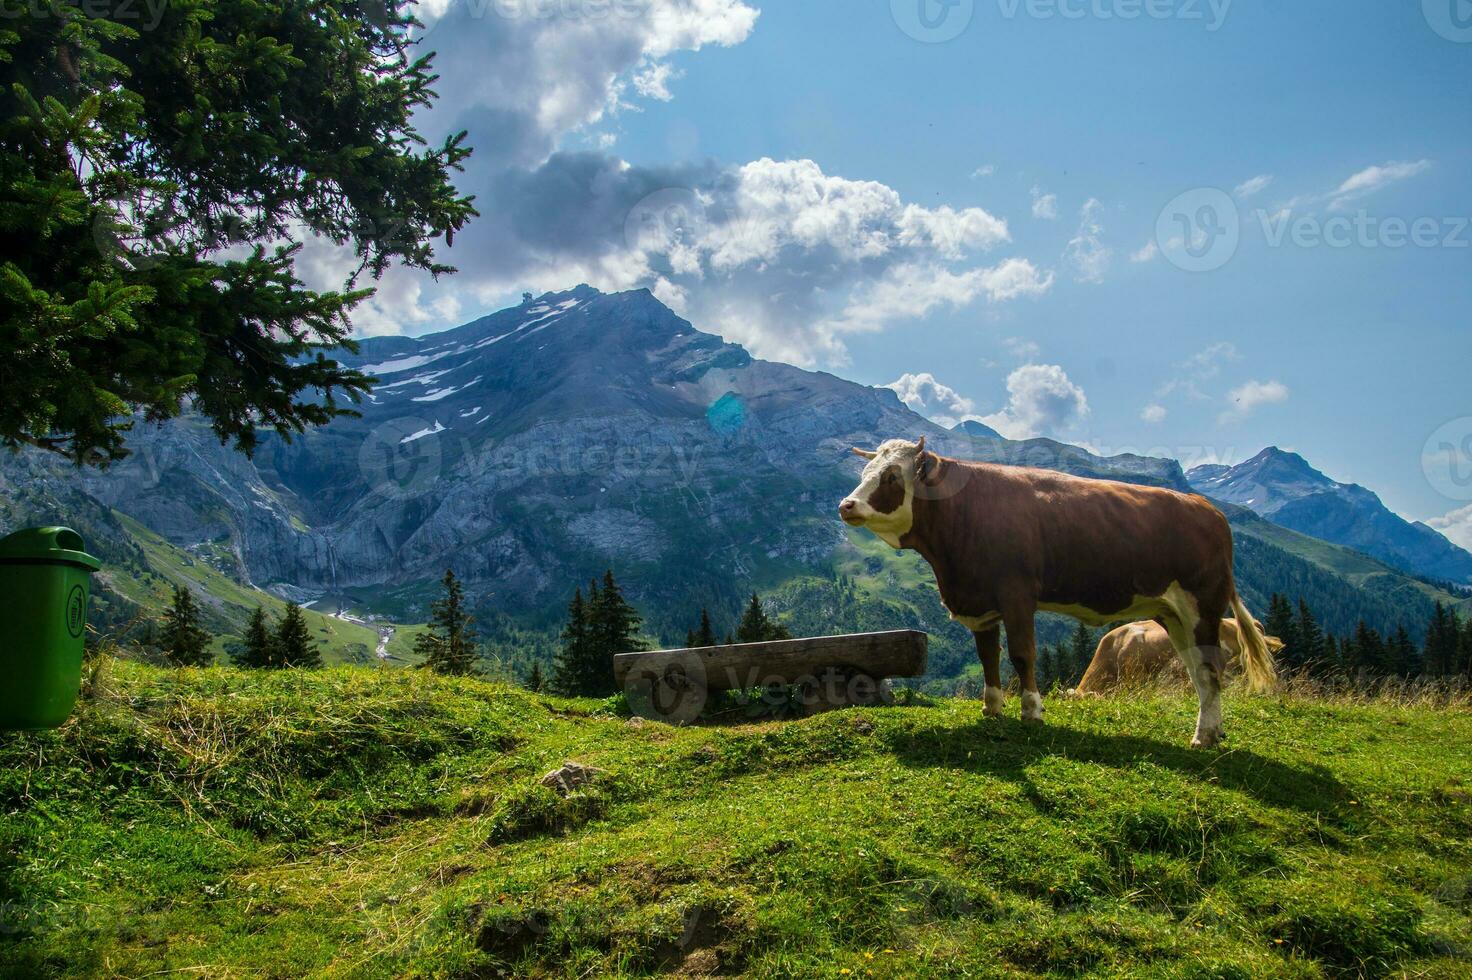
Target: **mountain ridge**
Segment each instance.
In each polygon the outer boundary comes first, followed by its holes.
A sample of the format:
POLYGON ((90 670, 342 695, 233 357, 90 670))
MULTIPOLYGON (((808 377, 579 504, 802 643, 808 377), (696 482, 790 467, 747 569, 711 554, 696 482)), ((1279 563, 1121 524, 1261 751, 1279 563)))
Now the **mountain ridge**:
POLYGON ((1193 488, 1211 498, 1245 506, 1276 524, 1328 541, 1354 548, 1411 574, 1454 583, 1472 583, 1472 556, 1423 523, 1407 521, 1386 508, 1378 495, 1361 485, 1333 480, 1309 464, 1301 455, 1269 446, 1250 459, 1230 467, 1217 464, 1195 467, 1186 474, 1193 488))

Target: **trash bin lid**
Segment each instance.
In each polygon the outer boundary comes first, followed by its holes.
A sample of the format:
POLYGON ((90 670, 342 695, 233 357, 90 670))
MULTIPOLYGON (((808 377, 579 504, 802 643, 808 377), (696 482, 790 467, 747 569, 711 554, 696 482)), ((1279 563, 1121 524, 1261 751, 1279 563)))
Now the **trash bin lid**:
POLYGON ((20 530, 0 539, 0 564, 69 564, 96 571, 102 566, 100 560, 82 550, 85 545, 80 535, 71 528, 52 526, 20 530))

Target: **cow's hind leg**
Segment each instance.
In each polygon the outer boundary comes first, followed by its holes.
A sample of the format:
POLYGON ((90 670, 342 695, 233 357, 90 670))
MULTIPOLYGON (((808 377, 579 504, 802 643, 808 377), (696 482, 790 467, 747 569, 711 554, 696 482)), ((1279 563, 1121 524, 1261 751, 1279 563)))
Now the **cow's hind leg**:
POLYGON ((1000 627, 994 626, 990 628, 973 632, 979 659, 983 668, 985 683, 983 695, 984 702, 983 715, 989 717, 997 717, 1001 715, 1004 698, 1000 677, 1000 627))
POLYGON ((1036 653, 1034 627, 1035 607, 1031 604, 1019 606, 1003 613, 1004 623, 1006 628, 1009 657, 1020 682, 1022 690, 1021 701, 1021 716, 1023 720, 1041 721, 1043 713, 1042 697, 1038 690, 1035 671, 1036 653))
POLYGON ((1221 611, 1200 610, 1194 597, 1182 590, 1168 598, 1173 612, 1163 619, 1172 644, 1185 666, 1197 691, 1199 704, 1196 732, 1191 744, 1195 748, 1209 748, 1218 744, 1223 736, 1220 693, 1225 664, 1219 642, 1221 611))

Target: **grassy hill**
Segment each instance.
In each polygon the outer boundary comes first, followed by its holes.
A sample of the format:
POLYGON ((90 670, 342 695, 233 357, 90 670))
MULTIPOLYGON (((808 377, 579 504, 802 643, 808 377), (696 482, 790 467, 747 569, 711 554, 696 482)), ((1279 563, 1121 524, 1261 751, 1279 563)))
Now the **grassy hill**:
POLYGON ((170 671, 105 659, 77 716, 62 730, 0 739, 0 973, 30 976, 137 976, 168 972, 213 976, 567 976, 740 973, 783 976, 1068 975, 1191 977, 1466 976, 1472 969, 1472 713, 1454 708, 1228 695, 1230 751, 1186 750, 1195 707, 1185 695, 1051 703, 1046 727, 983 718, 975 701, 844 711, 799 721, 679 729, 621 718, 610 705, 554 699, 491 683, 349 667, 250 675, 223 668, 170 671), (538 785, 538 776, 572 758, 604 772, 566 799, 538 785))

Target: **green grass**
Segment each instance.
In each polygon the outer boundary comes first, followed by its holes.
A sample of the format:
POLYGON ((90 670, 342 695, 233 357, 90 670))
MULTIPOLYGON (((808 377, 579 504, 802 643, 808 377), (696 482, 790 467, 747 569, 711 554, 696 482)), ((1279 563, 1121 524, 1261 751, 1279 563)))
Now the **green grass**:
POLYGON ((1463 708, 1228 695, 1229 751, 1187 750, 1195 706, 1184 694, 1049 703, 1047 725, 989 719, 970 701, 836 712, 798 721, 680 729, 618 717, 609 705, 548 698, 484 681, 345 667, 316 672, 172 671, 107 660, 76 717, 59 732, 4 736, 0 746, 0 971, 14 976, 140 976, 173 971, 205 976, 584 976, 723 972, 767 976, 1077 975, 1174 977, 1469 976, 1472 965, 1472 715, 1463 708), (537 776, 571 758, 606 771, 567 800, 537 785, 537 776))

